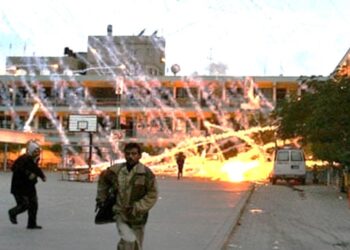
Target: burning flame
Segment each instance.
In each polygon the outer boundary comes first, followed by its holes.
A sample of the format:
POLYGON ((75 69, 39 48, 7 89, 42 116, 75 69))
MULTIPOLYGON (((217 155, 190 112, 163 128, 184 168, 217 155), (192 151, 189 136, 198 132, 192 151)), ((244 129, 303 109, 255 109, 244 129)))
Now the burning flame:
MULTIPOLYGON (((274 147, 274 144, 269 144, 269 147, 265 146, 258 146, 250 136, 255 132, 276 129, 273 127, 255 127, 247 130, 235 131, 231 129, 224 129, 224 133, 208 136, 210 137, 191 138, 179 144, 176 148, 166 151, 162 154, 157 156, 146 156, 142 158, 142 162, 151 167, 157 175, 177 175, 177 168, 174 156, 180 151, 185 153, 187 157, 185 162, 184 171, 184 176, 208 178, 216 180, 236 182, 247 181, 256 181, 266 179, 272 168, 272 164, 266 160, 270 157, 266 152, 267 148, 274 147), (236 137, 244 141, 245 145, 249 145, 248 149, 242 149, 234 158, 226 159, 222 156, 222 152, 218 152, 210 156, 205 149, 200 155, 197 151, 198 145, 212 144, 218 148, 217 141, 223 139, 231 138, 236 137)), ((206 126, 218 127, 218 126, 206 123, 206 126)))
MULTIPOLYGON (((196 177, 207 178, 215 180, 235 182, 248 181, 259 181, 267 178, 272 168, 272 164, 266 160, 270 157, 267 152, 268 148, 274 147, 274 143, 258 146, 251 137, 255 133, 259 131, 274 130, 276 127, 254 127, 246 130, 235 131, 227 128, 221 128, 225 132, 218 134, 214 134, 210 136, 193 137, 185 140, 180 143, 175 147, 171 149, 166 149, 162 154, 153 156, 144 153, 142 157, 141 162, 150 167, 157 175, 170 176, 177 176, 177 167, 175 157, 177 153, 181 152, 185 153, 186 157, 184 168, 184 176, 191 177, 196 177), (220 149, 219 144, 219 140, 227 140, 233 138, 239 138, 245 146, 239 144, 234 146, 238 152, 234 157, 226 159, 220 149), (197 151, 199 146, 203 146, 204 150, 201 152, 197 151), (215 149, 215 153, 210 153, 210 148, 215 149)), ((92 174, 98 174, 110 165, 110 162, 102 162, 92 166, 93 170, 92 174)), ((206 126, 211 127, 220 128, 207 122, 206 126)), ((76 167, 88 167, 87 165, 76 167)))

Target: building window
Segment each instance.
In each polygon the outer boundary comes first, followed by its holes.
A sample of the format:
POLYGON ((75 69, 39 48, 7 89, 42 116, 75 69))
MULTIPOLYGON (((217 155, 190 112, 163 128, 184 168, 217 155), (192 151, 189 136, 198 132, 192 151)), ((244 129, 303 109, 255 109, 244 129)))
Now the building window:
POLYGON ((188 97, 188 93, 186 89, 186 88, 176 88, 176 98, 186 98, 188 97))
POLYGON ((28 92, 27 91, 24 87, 19 87, 18 89, 17 87, 16 94, 16 105, 22 105, 26 104, 26 100, 28 92))
POLYGON ((198 89, 196 88, 176 88, 176 98, 189 98, 191 94, 195 99, 197 97, 198 93, 198 89))
POLYGON ((11 128, 11 116, 1 116, 0 119, 0 127, 3 128, 11 128))
POLYGON ((54 129, 54 127, 51 122, 47 117, 39 117, 39 129, 54 129))
POLYGON ((276 94, 276 103, 277 107, 279 107, 283 104, 286 99, 287 94, 287 90, 285 89, 277 89, 276 94))
POLYGON ((171 104, 172 96, 172 89, 170 88, 164 87, 160 87, 155 89, 158 96, 159 96, 161 101, 165 103, 166 105, 170 105, 171 104))
MULTIPOLYGON (((22 116, 18 116, 17 118, 16 116, 15 123, 15 129, 19 130, 23 130, 26 119, 26 117, 22 116)), ((32 126, 33 120, 30 125, 29 123, 30 128, 32 126)))
POLYGON ((287 90, 285 89, 277 89, 276 94, 276 99, 278 100, 282 100, 286 98, 287 90))
POLYGON ((147 70, 148 74, 153 76, 157 76, 159 74, 158 69, 151 67, 150 66, 147 70))
POLYGON ((267 100, 272 101, 273 97, 273 89, 271 88, 261 88, 260 90, 262 95, 267 99, 267 100))

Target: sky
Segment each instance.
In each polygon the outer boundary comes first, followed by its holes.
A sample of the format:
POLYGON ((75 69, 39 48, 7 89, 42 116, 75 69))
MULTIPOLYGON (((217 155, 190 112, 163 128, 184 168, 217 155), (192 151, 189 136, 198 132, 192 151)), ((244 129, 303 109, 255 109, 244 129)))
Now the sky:
POLYGON ((166 40, 166 74, 171 75, 170 67, 174 64, 181 65, 179 75, 189 75, 193 74, 208 75, 210 63, 220 63, 227 66, 226 76, 271 76, 330 75, 350 47, 349 16, 350 0, 146 0, 97 0, 74 1, 70 0, 12 0, 2 1, 0 9, 0 74, 3 74, 5 67, 5 57, 10 56, 63 56, 64 47, 68 47, 77 52, 86 52, 88 35, 107 35, 107 25, 113 25, 113 35, 136 35, 145 28, 145 35, 150 35, 155 31, 166 40))

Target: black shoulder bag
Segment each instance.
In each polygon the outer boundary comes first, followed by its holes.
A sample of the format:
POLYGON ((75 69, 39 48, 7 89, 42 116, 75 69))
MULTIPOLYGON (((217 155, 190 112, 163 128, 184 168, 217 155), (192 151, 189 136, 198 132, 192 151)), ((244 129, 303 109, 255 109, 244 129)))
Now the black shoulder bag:
MULTIPOLYGON (((111 184, 107 194, 107 198, 102 205, 102 206, 97 207, 95 211, 96 212, 95 217, 95 224, 103 224, 112 223, 116 221, 115 219, 115 215, 113 211, 113 206, 115 205, 116 201, 116 190, 114 189, 112 184, 111 184)), ((118 175, 120 170, 120 166, 116 172, 112 171, 116 176, 116 181, 118 181, 118 175)), ((102 173, 101 172, 100 179, 101 177, 102 173)), ((104 170, 107 171, 107 170, 108 169, 104 170)))
POLYGON ((116 197, 114 193, 113 192, 109 192, 109 194, 106 200, 103 204, 103 205, 97 208, 96 211, 95 220, 95 224, 102 224, 111 223, 115 222, 113 207, 116 202, 116 197))

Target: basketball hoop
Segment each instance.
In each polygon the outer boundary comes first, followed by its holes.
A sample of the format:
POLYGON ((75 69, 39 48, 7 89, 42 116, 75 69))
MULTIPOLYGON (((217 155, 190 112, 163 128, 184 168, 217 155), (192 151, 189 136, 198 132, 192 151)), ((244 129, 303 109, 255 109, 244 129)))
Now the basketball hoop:
POLYGON ((78 115, 69 115, 69 124, 68 128, 69 132, 96 132, 97 130, 97 116, 95 115, 82 115, 76 114, 78 115))

